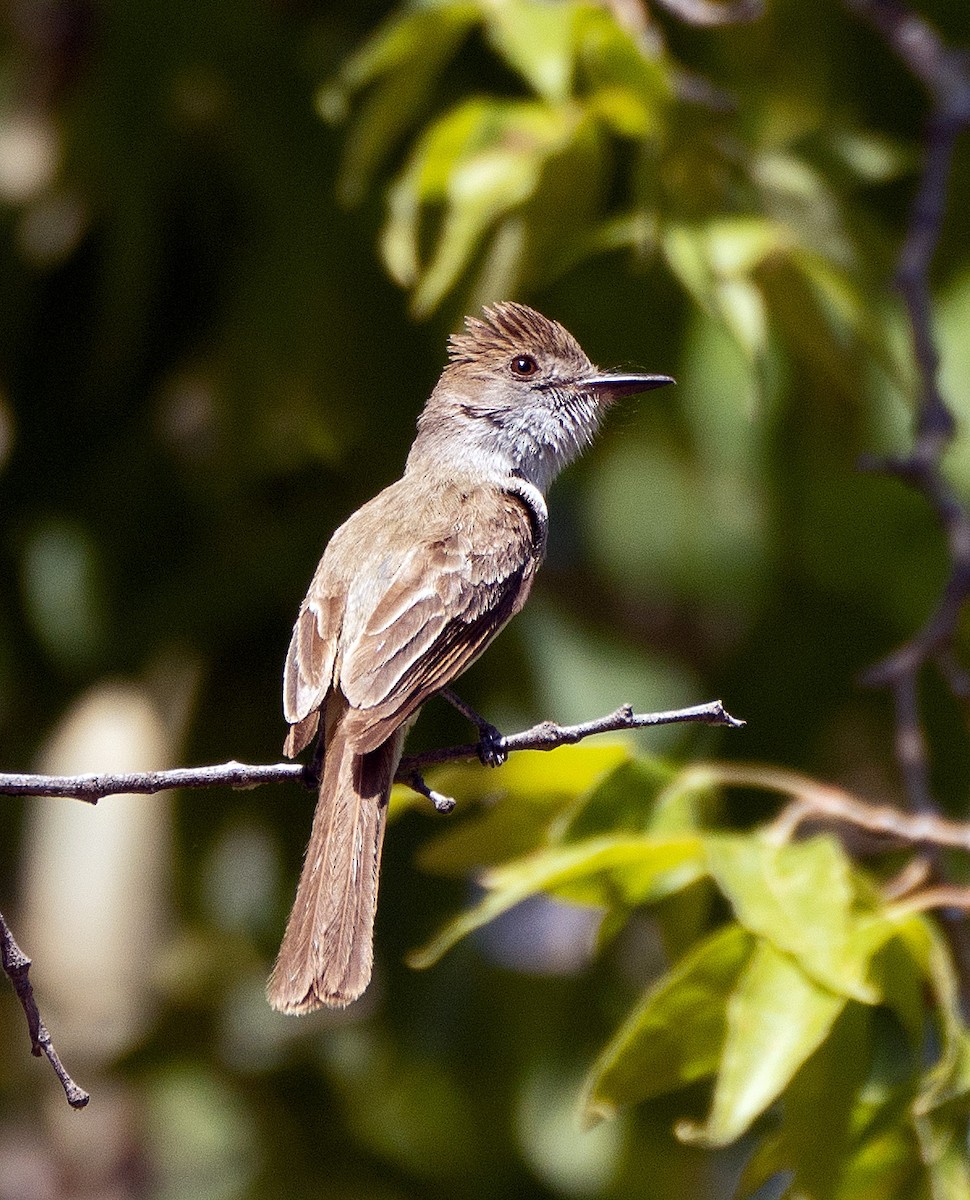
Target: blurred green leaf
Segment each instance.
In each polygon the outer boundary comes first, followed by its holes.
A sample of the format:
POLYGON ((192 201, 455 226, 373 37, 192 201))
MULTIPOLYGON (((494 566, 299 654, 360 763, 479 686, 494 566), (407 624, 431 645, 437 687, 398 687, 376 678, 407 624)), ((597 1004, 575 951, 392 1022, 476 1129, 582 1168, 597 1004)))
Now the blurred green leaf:
POLYGON ((679 1137, 708 1146, 724 1146, 740 1137, 790 1083, 791 1079, 829 1034, 847 999, 816 984, 788 955, 778 952, 769 941, 758 941, 727 1003, 727 1034, 717 1076, 710 1114, 701 1126, 682 1120, 677 1127, 679 1137))
POLYGON ((831 1200, 842 1195, 848 1165, 854 1152, 854 1118, 859 1091, 864 1085, 870 1066, 871 1046, 869 1036, 870 1010, 861 1005, 849 1003, 833 1025, 830 1035, 808 1059, 794 1077, 785 1094, 782 1134, 787 1162, 793 1169, 795 1195, 802 1194, 816 1200, 831 1200))
MULTIPOLYGON (((658 796, 676 775, 671 768, 652 758, 640 756, 618 766, 587 792, 578 803, 565 813, 555 832, 556 840, 567 842, 579 841, 604 833, 642 833, 654 830, 655 808, 658 796)), ((679 829, 663 832, 683 832, 679 829)))
POLYGON ((653 52, 630 31, 622 26, 609 11, 597 5, 585 4, 577 7, 576 32, 581 79, 580 93, 594 96, 602 89, 620 89, 635 98, 639 109, 637 136, 656 135, 663 129, 667 113, 674 99, 675 85, 672 65, 660 51, 653 52))
POLYGON ((725 1004, 750 953, 754 939, 734 923, 710 935, 679 962, 645 996, 605 1046, 586 1079, 582 1103, 583 1119, 588 1125, 613 1116, 620 1107, 671 1091, 717 1072, 726 1028, 725 1004))
POLYGON ((933 1200, 970 1200, 970 1163, 967 1152, 967 1115, 964 1111, 956 1121, 936 1115, 919 1118, 916 1122, 922 1156, 929 1185, 929 1193, 933 1200))
POLYGON ((469 100, 433 124, 423 138, 391 191, 388 217, 382 236, 382 250, 390 271, 402 284, 417 285, 412 303, 416 312, 426 313, 434 309, 468 267, 486 235, 503 216, 523 205, 536 191, 545 162, 575 137, 580 129, 575 113, 534 102, 517 101, 469 100), (428 265, 422 267, 419 249, 422 220, 428 207, 442 209, 428 265))
POLYGON ((486 34, 501 57, 520 74, 536 93, 551 104, 560 104, 568 98, 571 91, 574 45, 574 28, 577 6, 568 2, 551 4, 546 0, 502 0, 495 4, 484 6, 486 34))
POLYGON ((549 840, 549 831, 560 812, 571 810, 577 799, 617 767, 630 760, 630 751, 622 745, 587 742, 581 745, 561 747, 553 754, 538 751, 516 753, 497 771, 476 764, 439 769, 431 778, 434 788, 459 798, 462 805, 474 800, 484 801, 482 810, 460 821, 424 844, 417 859, 422 869, 445 874, 462 875, 480 867, 517 857, 549 840))
POLYGON ((768 327, 764 299, 753 274, 763 263, 787 251, 791 238, 781 225, 765 218, 746 217, 732 219, 724 218, 701 225, 671 223, 665 227, 662 240, 663 251, 670 268, 697 303, 723 323, 749 358, 756 359, 763 355, 767 346, 768 327))
POLYGON ((418 118, 440 74, 472 26, 476 16, 475 6, 452 3, 431 8, 418 8, 392 18, 364 47, 343 64, 337 81, 321 90, 317 98, 318 109, 327 119, 343 119, 352 97, 369 84, 373 90, 358 106, 346 138, 337 194, 344 205, 360 204, 392 149, 418 118))
POLYGON ((699 837, 655 838, 614 836, 597 838, 540 851, 487 872, 481 880, 488 892, 481 902, 447 924, 429 943, 407 956, 411 966, 429 967, 458 941, 540 890, 580 904, 639 904, 687 885, 703 873, 703 843, 699 837))
POLYGON ((760 838, 714 836, 707 840, 709 865, 716 882, 728 898, 742 925, 769 941, 781 951, 795 956, 801 968, 827 987, 869 1004, 876 1002, 879 996, 868 977, 869 948, 854 938, 854 894, 849 863, 838 841, 825 835, 801 843, 774 845, 760 838))

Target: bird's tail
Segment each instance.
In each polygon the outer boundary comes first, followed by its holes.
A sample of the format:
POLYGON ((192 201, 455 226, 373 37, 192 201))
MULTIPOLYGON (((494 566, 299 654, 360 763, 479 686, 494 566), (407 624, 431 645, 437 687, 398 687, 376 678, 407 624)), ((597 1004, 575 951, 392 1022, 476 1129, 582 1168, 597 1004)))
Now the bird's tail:
POLYGON ((322 779, 310 839, 293 907, 266 994, 274 1010, 300 1015, 323 1006, 343 1007, 361 995, 371 978, 373 957, 373 931, 388 798, 401 751, 405 730, 396 731, 385 743, 368 753, 356 754, 353 739, 346 735, 337 721, 326 746, 322 779))

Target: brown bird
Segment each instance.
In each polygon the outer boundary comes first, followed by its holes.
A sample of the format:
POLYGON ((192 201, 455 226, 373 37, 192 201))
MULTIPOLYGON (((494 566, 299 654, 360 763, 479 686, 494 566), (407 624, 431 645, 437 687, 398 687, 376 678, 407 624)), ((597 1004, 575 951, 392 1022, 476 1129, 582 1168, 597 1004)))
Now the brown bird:
POLYGON ((449 340, 449 362, 422 413, 403 477, 355 512, 334 534, 318 566, 293 631, 284 673, 284 715, 291 726, 284 751, 294 757, 318 735, 323 739, 322 779, 302 876, 267 994, 274 1009, 303 1014, 324 1005, 343 1006, 360 996, 371 978, 373 930, 387 802, 407 731, 426 699, 443 690, 470 665, 524 604, 545 552, 548 519, 544 493, 556 474, 590 443, 605 411, 616 398, 673 382, 668 376, 602 373, 562 325, 519 303, 496 303, 449 340))

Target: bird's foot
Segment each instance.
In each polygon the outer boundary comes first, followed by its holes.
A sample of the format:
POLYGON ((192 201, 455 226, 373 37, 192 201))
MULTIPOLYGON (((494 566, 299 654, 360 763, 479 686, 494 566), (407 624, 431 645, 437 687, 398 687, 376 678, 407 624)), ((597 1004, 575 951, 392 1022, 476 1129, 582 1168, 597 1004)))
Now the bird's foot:
POLYGON ((483 765, 490 767, 500 766, 507 761, 508 752, 504 744, 505 738, 498 729, 479 714, 449 688, 442 690, 441 695, 477 728, 479 735, 479 741, 477 749, 478 756, 483 765))

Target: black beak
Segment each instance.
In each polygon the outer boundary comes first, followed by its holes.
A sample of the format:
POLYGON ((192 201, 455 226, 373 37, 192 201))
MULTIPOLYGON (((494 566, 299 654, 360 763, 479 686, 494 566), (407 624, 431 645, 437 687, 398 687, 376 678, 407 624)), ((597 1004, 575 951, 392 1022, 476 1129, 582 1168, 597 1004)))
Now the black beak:
POLYGON ((605 374, 581 381, 583 388, 614 398, 636 394, 675 383, 674 378, 664 375, 632 374, 605 374))

